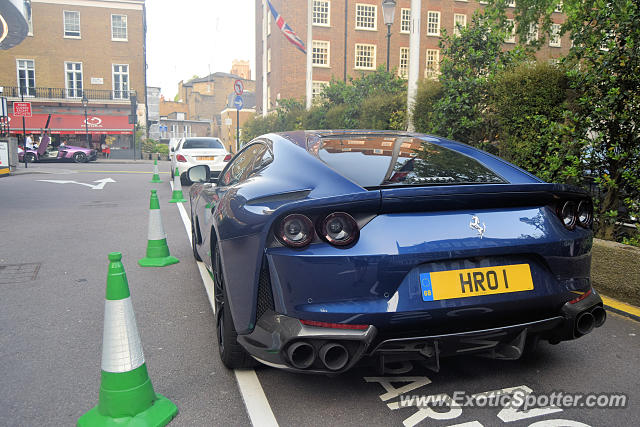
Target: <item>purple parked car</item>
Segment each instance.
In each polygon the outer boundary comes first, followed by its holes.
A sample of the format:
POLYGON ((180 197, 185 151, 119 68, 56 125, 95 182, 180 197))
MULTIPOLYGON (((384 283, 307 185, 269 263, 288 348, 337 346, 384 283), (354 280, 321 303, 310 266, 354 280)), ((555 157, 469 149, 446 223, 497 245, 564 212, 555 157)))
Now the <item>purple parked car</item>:
POLYGON ((49 137, 44 137, 37 150, 27 150, 25 154, 20 154, 19 157, 20 162, 24 161, 23 155, 24 157, 26 155, 27 162, 61 161, 73 161, 79 163, 94 161, 97 159, 97 154, 96 150, 73 146, 66 145, 62 145, 57 148, 49 147, 49 137))

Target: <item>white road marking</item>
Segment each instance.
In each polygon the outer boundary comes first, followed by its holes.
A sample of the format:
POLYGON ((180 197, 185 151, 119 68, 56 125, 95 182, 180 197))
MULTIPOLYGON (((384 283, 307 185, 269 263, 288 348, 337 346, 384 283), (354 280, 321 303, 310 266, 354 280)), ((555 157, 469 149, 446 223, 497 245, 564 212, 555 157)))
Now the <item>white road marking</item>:
POLYGON ((99 184, 92 184, 79 182, 71 180, 37 180, 37 181, 54 183, 65 184, 71 183, 89 187, 94 190, 102 190, 108 182, 117 182, 111 178, 105 178, 100 180, 92 181, 99 184))
MULTIPOLYGON (((249 417, 253 426, 258 427, 277 427, 278 425, 263 389, 255 372, 252 368, 248 370, 233 370, 249 417)), ((198 268, 212 309, 215 315, 214 292, 214 284, 205 265, 201 262, 197 262, 198 268)), ((190 244, 192 245, 191 238, 191 222, 183 203, 177 203, 178 210, 185 227, 190 244)), ((173 182, 170 182, 171 189, 173 190, 173 182)))

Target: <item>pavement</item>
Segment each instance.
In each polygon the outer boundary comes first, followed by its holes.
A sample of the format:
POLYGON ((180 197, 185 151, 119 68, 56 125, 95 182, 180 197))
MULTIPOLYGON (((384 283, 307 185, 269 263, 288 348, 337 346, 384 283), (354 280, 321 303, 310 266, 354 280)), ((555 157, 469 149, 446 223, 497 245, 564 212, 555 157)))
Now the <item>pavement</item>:
POLYGON ((384 376, 366 365, 339 376, 299 375, 265 367, 244 371, 229 371, 220 363, 215 336, 214 317, 206 287, 208 274, 192 257, 188 229, 187 205, 168 204, 171 193, 167 166, 161 168, 162 184, 151 185, 152 161, 131 163, 29 164, 34 173, 22 173, 0 179, 0 360, 0 425, 71 425, 98 400, 107 253, 121 250, 151 379, 156 390, 171 399, 180 409, 171 426, 230 425, 267 425, 406 426, 421 425, 478 427, 502 424, 528 426, 640 425, 640 323, 610 312, 606 325, 581 339, 556 345, 542 343, 537 354, 515 361, 501 361, 469 356, 443 359, 438 374, 416 364, 400 364, 384 376), (574 393, 623 393, 627 400, 624 408, 556 407, 542 404, 527 410, 513 398, 492 407, 443 405, 418 406, 407 399, 415 396, 437 396, 446 400, 463 392, 478 399, 493 390, 513 397, 516 389, 528 396, 555 392, 574 393), (146 248, 149 190, 158 189, 162 217, 171 253, 182 262, 165 268, 142 268, 137 265, 146 248))

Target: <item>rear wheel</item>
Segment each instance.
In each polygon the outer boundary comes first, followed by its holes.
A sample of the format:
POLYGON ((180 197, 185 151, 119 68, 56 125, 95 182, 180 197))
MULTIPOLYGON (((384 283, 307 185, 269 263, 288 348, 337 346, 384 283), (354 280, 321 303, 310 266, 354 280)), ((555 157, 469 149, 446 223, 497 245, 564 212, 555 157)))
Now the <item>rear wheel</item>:
POLYGON ((197 248, 198 241, 196 232, 195 231, 195 227, 193 218, 192 217, 191 224, 192 224, 191 229, 191 238, 193 254, 196 261, 202 261, 202 260, 198 253, 197 248))
POLYGON ((83 152, 75 152, 73 156, 73 161, 77 163, 83 163, 87 162, 87 157, 85 153, 83 152))
POLYGON ((34 153, 27 153, 26 152, 25 157, 27 163, 31 163, 35 161, 36 157, 34 153))
POLYGON ((218 244, 216 243, 213 262, 214 274, 214 294, 216 321, 217 321, 216 328, 220 358, 224 365, 230 369, 242 369, 251 368, 257 366, 258 362, 250 356, 247 352, 237 341, 237 333, 234 327, 232 317, 227 303, 228 299, 226 292, 222 268, 222 264, 218 244))
POLYGON ((172 167, 170 170, 171 180, 173 180, 174 176, 174 171, 172 167))
POLYGON ((186 173, 184 173, 180 175, 180 181, 182 186, 184 186, 188 185, 187 177, 186 173))

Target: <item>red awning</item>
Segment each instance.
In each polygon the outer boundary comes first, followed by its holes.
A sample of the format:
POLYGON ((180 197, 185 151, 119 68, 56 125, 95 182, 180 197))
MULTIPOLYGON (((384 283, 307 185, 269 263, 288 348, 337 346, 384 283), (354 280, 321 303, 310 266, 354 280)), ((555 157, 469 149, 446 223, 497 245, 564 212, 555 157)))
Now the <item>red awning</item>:
MULTIPOLYGON (((86 130, 90 134, 132 134, 133 125, 129 124, 127 116, 93 115, 88 115, 86 128, 84 115, 61 115, 52 114, 49 125, 50 133, 55 134, 85 134, 86 130)), ((35 114, 31 117, 25 117, 25 128, 27 132, 39 133, 45 126, 48 116, 47 114, 35 114)), ((22 117, 14 117, 9 113, 10 133, 22 133, 22 117)))

